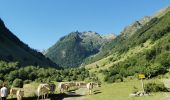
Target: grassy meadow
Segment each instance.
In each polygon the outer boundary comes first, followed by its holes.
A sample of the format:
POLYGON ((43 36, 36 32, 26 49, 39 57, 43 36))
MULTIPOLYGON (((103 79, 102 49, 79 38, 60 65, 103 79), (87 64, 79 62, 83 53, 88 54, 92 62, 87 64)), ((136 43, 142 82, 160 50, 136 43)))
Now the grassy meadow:
MULTIPOLYGON (((134 86, 138 88, 138 89, 142 91, 141 87, 141 83, 140 80, 130 80, 130 81, 118 83, 108 84, 104 84, 100 87, 95 89, 94 91, 94 95, 87 96, 87 100, 166 100, 166 96, 165 92, 151 93, 151 96, 134 97, 130 97, 129 94, 131 94, 133 90, 133 88, 134 86)), ((144 80, 145 83, 152 81, 160 81, 158 80, 144 80)))
MULTIPOLYGON (((124 81, 126 82, 113 83, 111 84, 106 83, 102 83, 101 87, 98 87, 93 90, 93 94, 92 95, 88 95, 88 93, 87 89, 82 89, 76 90, 77 92, 75 93, 80 94, 84 93, 86 94, 79 98, 82 98, 83 96, 83 100, 168 100, 166 96, 169 95, 170 95, 170 93, 163 92, 151 93, 151 96, 134 97, 130 97, 129 94, 131 94, 133 90, 134 86, 135 87, 140 91, 142 91, 141 84, 140 80, 134 79, 132 80, 128 79, 124 81)), ((37 98, 36 94, 36 90, 38 86, 39 83, 33 82, 29 84, 25 84, 23 88, 24 88, 24 100, 31 99, 29 100, 33 100, 37 98)), ((56 84, 55 82, 56 86, 55 98, 63 98, 62 100, 65 100, 64 98, 66 98, 66 100, 75 100, 74 99, 72 96, 66 95, 62 96, 64 95, 59 94, 59 91, 57 87, 58 85, 57 81, 56 84)), ((153 79, 149 80, 144 80, 144 82, 145 84, 149 82, 155 82, 162 81, 159 79, 153 79)), ((14 100, 10 97, 9 95, 9 100, 14 100)), ((75 97, 77 98, 76 100, 80 97, 75 97)), ((67 95, 69 92, 66 92, 67 95)), ((55 100, 59 100, 61 99, 57 99, 55 100)))

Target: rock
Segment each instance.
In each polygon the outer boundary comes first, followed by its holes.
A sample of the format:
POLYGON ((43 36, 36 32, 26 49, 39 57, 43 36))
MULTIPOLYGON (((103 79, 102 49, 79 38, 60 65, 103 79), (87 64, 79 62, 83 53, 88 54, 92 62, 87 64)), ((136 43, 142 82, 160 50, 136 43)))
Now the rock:
POLYGON ((133 97, 134 97, 139 95, 133 93, 128 96, 133 97))

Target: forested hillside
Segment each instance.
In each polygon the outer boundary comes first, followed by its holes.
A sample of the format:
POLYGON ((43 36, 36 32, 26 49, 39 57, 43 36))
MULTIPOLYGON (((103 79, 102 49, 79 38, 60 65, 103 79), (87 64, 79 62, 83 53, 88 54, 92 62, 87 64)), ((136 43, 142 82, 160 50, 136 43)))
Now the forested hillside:
MULTIPOLYGON (((170 66, 170 16, 170 12, 167 12, 163 14, 161 13, 162 16, 157 17, 153 17, 150 21, 145 24, 140 28, 136 30, 134 34, 127 38, 126 37, 122 37, 122 35, 118 36, 116 39, 104 46, 106 51, 102 51, 98 54, 92 58, 89 58, 86 62, 86 63, 93 62, 95 62, 86 66, 86 67, 90 69, 90 67, 95 66, 97 67, 92 67, 99 71, 99 73, 103 73, 105 76, 104 80, 110 82, 115 82, 116 80, 123 81, 123 78, 128 76, 132 76, 138 73, 144 73, 148 79, 149 78, 150 78, 167 72, 170 66)), ((169 8, 166 9, 169 10, 169 8)))
POLYGON ((3 60, 9 62, 20 62, 18 63, 22 66, 33 65, 37 66, 52 67, 57 67, 57 65, 51 61, 51 60, 47 58, 41 53, 33 49, 32 49, 27 45, 20 40, 11 32, 6 28, 4 23, 0 18, 0 60, 3 60))
POLYGON ((8 82, 10 86, 11 85, 16 81, 20 80, 20 81, 25 83, 25 84, 33 81, 40 82, 46 82, 55 81, 59 82, 64 81, 76 81, 93 80, 97 80, 97 79, 94 75, 89 73, 89 71, 84 68, 76 68, 65 69, 57 70, 56 68, 52 68, 50 67, 46 68, 34 66, 30 66, 22 67, 16 62, 12 62, 8 63, 3 61, 0 61, 0 84, 4 81, 8 82))
POLYGON ((101 46, 105 43, 112 40, 115 36, 114 35, 104 36, 103 37, 98 34, 99 33, 88 31, 90 32, 80 32, 76 31, 78 32, 73 32, 68 35, 63 37, 54 45, 47 50, 45 56, 48 57, 57 64, 58 64, 63 67, 76 67, 80 66, 84 59, 90 56, 99 52, 101 46))

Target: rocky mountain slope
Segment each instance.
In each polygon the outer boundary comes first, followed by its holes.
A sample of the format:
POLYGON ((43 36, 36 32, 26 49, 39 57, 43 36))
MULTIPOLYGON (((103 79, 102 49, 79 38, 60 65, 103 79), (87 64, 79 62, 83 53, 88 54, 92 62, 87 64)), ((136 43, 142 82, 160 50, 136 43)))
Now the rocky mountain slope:
POLYGON ((61 38, 56 44, 51 47, 46 51, 45 56, 48 57, 57 64, 64 67, 78 67, 84 60, 86 58, 99 52, 100 51, 100 47, 105 43, 113 39, 114 39, 115 36, 113 35, 103 37, 98 34, 98 33, 90 31, 86 32, 73 32, 68 35, 61 38))

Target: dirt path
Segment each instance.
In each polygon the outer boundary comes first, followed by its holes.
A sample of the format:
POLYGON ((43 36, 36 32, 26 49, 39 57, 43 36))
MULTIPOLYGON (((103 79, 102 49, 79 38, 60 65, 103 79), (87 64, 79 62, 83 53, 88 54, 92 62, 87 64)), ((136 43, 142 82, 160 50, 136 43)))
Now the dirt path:
POLYGON ((68 92, 68 95, 70 95, 62 100, 86 100, 86 97, 85 97, 87 93, 87 89, 85 88, 81 88, 75 91, 68 92), (70 96, 70 97, 69 98, 69 96, 70 96))

